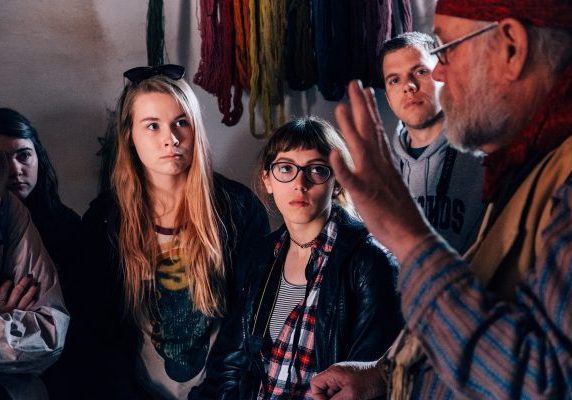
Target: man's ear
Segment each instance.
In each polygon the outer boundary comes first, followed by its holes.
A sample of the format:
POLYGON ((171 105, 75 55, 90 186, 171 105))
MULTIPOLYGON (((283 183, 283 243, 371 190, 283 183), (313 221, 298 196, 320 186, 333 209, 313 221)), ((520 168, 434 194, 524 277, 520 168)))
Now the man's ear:
POLYGON ((504 65, 503 72, 504 77, 512 81, 516 80, 520 78, 526 64, 529 50, 529 38, 528 33, 524 25, 518 20, 511 18, 506 18, 499 22, 499 26, 500 56, 504 65))

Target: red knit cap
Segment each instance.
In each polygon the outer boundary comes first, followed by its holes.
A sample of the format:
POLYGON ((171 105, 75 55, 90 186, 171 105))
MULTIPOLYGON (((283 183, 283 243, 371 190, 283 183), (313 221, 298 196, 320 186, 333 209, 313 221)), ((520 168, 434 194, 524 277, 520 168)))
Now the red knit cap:
POLYGON ((489 21, 499 21, 505 18, 515 18, 525 23, 529 23, 537 27, 558 28, 572 28, 572 0, 438 0, 436 8, 436 14, 447 15, 474 20, 489 21))

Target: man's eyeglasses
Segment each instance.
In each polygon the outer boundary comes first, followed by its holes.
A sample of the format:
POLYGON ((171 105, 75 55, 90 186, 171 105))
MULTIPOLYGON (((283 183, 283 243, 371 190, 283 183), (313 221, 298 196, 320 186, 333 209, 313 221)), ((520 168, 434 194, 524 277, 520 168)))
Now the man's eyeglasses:
POLYGON ((183 66, 172 64, 159 65, 161 66, 152 67, 148 66, 137 67, 127 70, 122 75, 134 84, 138 84, 142 81, 158 75, 162 75, 174 80, 178 80, 184 77, 185 72, 185 68, 183 66))
POLYGON ((436 55, 440 63, 444 65, 448 64, 448 52, 454 48, 459 44, 497 27, 499 23, 498 22, 494 22, 481 28, 448 43, 442 44, 438 37, 436 40, 439 46, 429 52, 432 55, 436 55))
POLYGON ((332 169, 328 166, 321 164, 310 164, 302 167, 290 162, 277 162, 270 164, 270 170, 277 181, 284 183, 292 182, 298 175, 300 171, 303 171, 304 177, 307 181, 313 184, 324 184, 332 175, 332 169))

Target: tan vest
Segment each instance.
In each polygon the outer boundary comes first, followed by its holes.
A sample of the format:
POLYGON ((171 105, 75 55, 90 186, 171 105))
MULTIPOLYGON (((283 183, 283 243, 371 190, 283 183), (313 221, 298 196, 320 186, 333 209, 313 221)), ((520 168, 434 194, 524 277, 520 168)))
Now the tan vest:
POLYGON ((493 204, 489 205, 479 233, 475 242, 463 256, 469 262, 474 273, 482 282, 489 284, 491 290, 507 300, 512 300, 517 286, 521 279, 534 265, 537 257, 541 252, 543 244, 541 236, 549 221, 552 209, 552 198, 557 190, 572 173, 572 137, 568 137, 560 146, 544 157, 522 183, 506 205, 492 226, 488 226, 493 204))

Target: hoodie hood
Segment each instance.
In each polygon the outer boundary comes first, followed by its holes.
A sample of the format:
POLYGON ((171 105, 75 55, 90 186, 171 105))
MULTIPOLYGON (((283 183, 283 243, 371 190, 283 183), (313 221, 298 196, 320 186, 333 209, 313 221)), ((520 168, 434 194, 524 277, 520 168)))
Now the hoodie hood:
POLYGON ((443 124, 443 128, 435 140, 429 144, 422 154, 416 159, 409 154, 408 150, 411 140, 408 132, 404 124, 400 122, 392 141, 394 151, 396 155, 396 166, 401 173, 406 184, 409 188, 413 197, 434 195, 440 175, 446 151, 448 147, 448 143, 444 133, 447 125, 443 124))
POLYGON ((446 239, 448 243, 461 253, 471 244, 478 230, 485 208, 481 200, 482 172, 480 160, 471 155, 456 152, 451 165, 445 187, 446 192, 437 199, 437 188, 443 174, 443 168, 449 147, 445 135, 446 123, 436 138, 417 159, 408 154, 410 138, 405 126, 400 123, 392 140, 392 147, 395 157, 395 164, 402 176, 412 196, 424 211, 428 220, 435 229, 446 239))
POLYGON ((413 158, 408 152, 409 147, 411 140, 408 132, 402 121, 399 121, 395 134, 392 139, 392 144, 395 152, 400 160, 406 160, 410 163, 414 163, 433 156, 441 150, 447 148, 447 140, 444 134, 446 127, 446 123, 443 124, 443 127, 436 139, 429 145, 418 159, 413 158))

